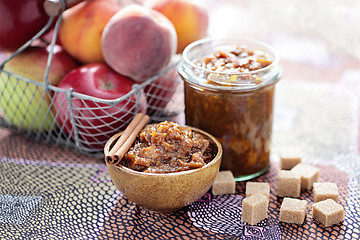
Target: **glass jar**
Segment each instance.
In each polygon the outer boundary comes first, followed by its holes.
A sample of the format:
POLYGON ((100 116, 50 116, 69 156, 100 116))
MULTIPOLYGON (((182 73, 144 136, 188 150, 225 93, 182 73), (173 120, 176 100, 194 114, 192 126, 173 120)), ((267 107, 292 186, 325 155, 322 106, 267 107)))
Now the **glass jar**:
MULTIPOLYGON (((184 82, 185 106, 185 115, 186 125, 199 128, 214 135, 221 143, 223 147, 223 157, 220 170, 231 170, 237 181, 250 179, 260 175, 268 169, 270 161, 270 151, 273 115, 274 88, 281 76, 282 72, 277 54, 271 47, 263 43, 251 40, 241 39, 202 39, 191 44, 183 51, 183 58, 178 67, 178 71, 184 82), (244 47, 254 53, 262 53, 268 60, 269 65, 258 69, 241 72, 234 68, 229 70, 216 70, 207 68, 207 64, 201 66, 199 63, 218 51, 229 51, 240 46, 244 47)), ((252 60, 257 60, 255 55, 252 60)))

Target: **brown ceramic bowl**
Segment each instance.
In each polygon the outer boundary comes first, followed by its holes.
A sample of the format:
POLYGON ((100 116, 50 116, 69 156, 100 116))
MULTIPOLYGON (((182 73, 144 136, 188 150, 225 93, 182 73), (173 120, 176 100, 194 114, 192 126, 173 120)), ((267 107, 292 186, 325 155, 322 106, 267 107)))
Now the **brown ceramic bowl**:
MULTIPOLYGON (((201 168, 197 169, 173 173, 147 173, 136 171, 120 165, 119 166, 107 165, 111 178, 118 190, 122 192, 127 199, 147 209, 162 212, 168 212, 178 210, 185 206, 190 204, 202 197, 211 187, 219 170, 222 156, 222 148, 220 142, 213 136, 199 129, 189 127, 194 131, 204 135, 217 146, 218 150, 216 155, 213 160, 201 168)), ((104 148, 105 157, 122 133, 119 133, 109 139, 104 148)))

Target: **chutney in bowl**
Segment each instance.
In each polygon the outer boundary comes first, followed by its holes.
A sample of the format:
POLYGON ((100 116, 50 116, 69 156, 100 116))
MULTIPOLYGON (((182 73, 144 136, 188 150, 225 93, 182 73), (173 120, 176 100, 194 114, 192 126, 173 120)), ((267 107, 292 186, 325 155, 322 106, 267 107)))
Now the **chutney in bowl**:
MULTIPOLYGON (((202 197, 211 187, 219 170, 222 156, 222 148, 220 142, 214 137, 206 132, 199 129, 187 126, 179 126, 177 130, 182 130, 183 137, 177 132, 166 131, 161 129, 161 125, 149 124, 143 130, 135 141, 133 145, 118 165, 111 165, 106 162, 112 181, 119 191, 122 192, 127 199, 147 209, 162 212, 166 212, 178 210, 192 203, 202 197), (153 150, 157 147, 166 149, 166 144, 176 144, 175 148, 168 146, 168 151, 163 152, 153 150), (142 134, 144 138, 158 138, 165 137, 165 142, 161 139, 149 139, 148 144, 140 141, 142 134), (141 153, 141 149, 149 148, 144 155, 135 156, 134 152, 141 153), (209 149, 198 143, 199 139, 207 141, 209 149), (170 154, 167 158, 158 154, 170 154), (193 143, 188 139, 194 139, 193 143), (146 161, 146 157, 152 158, 146 161), (166 133, 166 138, 162 133, 166 133), (193 145, 190 149, 188 145, 193 145), (189 158, 185 159, 186 156, 190 156, 189 158), (176 153, 175 155, 168 152, 176 153)), ((106 156, 122 133, 118 133, 109 139, 104 148, 105 157, 106 156)))

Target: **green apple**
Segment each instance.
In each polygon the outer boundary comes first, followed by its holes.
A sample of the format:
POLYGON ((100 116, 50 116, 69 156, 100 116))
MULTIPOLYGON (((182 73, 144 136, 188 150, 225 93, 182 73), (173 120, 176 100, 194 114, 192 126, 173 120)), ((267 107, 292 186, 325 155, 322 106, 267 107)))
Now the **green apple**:
MULTIPOLYGON (((0 103, 1 111, 6 120, 16 127, 26 130, 43 131, 48 131, 52 126, 54 121, 54 117, 50 106, 52 93, 46 93, 42 84, 43 82, 47 60, 50 48, 41 46, 31 46, 4 65, 4 71, 0 73, 0 103), (25 81, 13 75, 15 74, 31 81, 25 81)), ((49 83, 56 86, 65 74, 77 67, 77 63, 59 46, 55 45, 54 47, 52 60, 48 78, 49 83)))

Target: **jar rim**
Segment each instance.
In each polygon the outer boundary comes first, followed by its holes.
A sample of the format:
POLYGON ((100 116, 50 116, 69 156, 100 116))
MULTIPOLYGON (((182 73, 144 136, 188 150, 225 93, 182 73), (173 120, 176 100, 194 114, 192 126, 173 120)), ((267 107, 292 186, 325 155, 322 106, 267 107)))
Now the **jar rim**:
POLYGON ((182 55, 184 62, 197 69, 205 71, 210 73, 223 74, 229 74, 224 72, 211 70, 205 68, 195 64, 189 59, 188 54, 193 48, 201 44, 213 42, 231 42, 234 44, 244 42, 256 44, 260 46, 265 47, 267 51, 266 52, 270 53, 273 57, 272 63, 265 67, 247 72, 240 72, 230 73, 233 75, 242 75, 255 74, 264 71, 266 71, 279 63, 279 57, 277 53, 274 49, 274 48, 267 44, 263 42, 256 40, 248 38, 204 38, 191 43, 185 48, 182 55))
POLYGON ((271 86, 278 82, 282 74, 282 69, 279 63, 279 57, 275 50, 270 46, 260 41, 244 38, 204 38, 188 45, 184 50, 182 56, 182 60, 178 67, 178 72, 184 81, 190 84, 204 89, 216 91, 234 91, 247 92, 264 88, 271 86), (267 66, 256 70, 245 72, 237 72, 215 71, 196 65, 195 62, 200 59, 214 53, 214 51, 219 50, 229 49, 234 46, 244 46, 254 51, 261 51, 268 55, 272 58, 272 62, 267 66))

